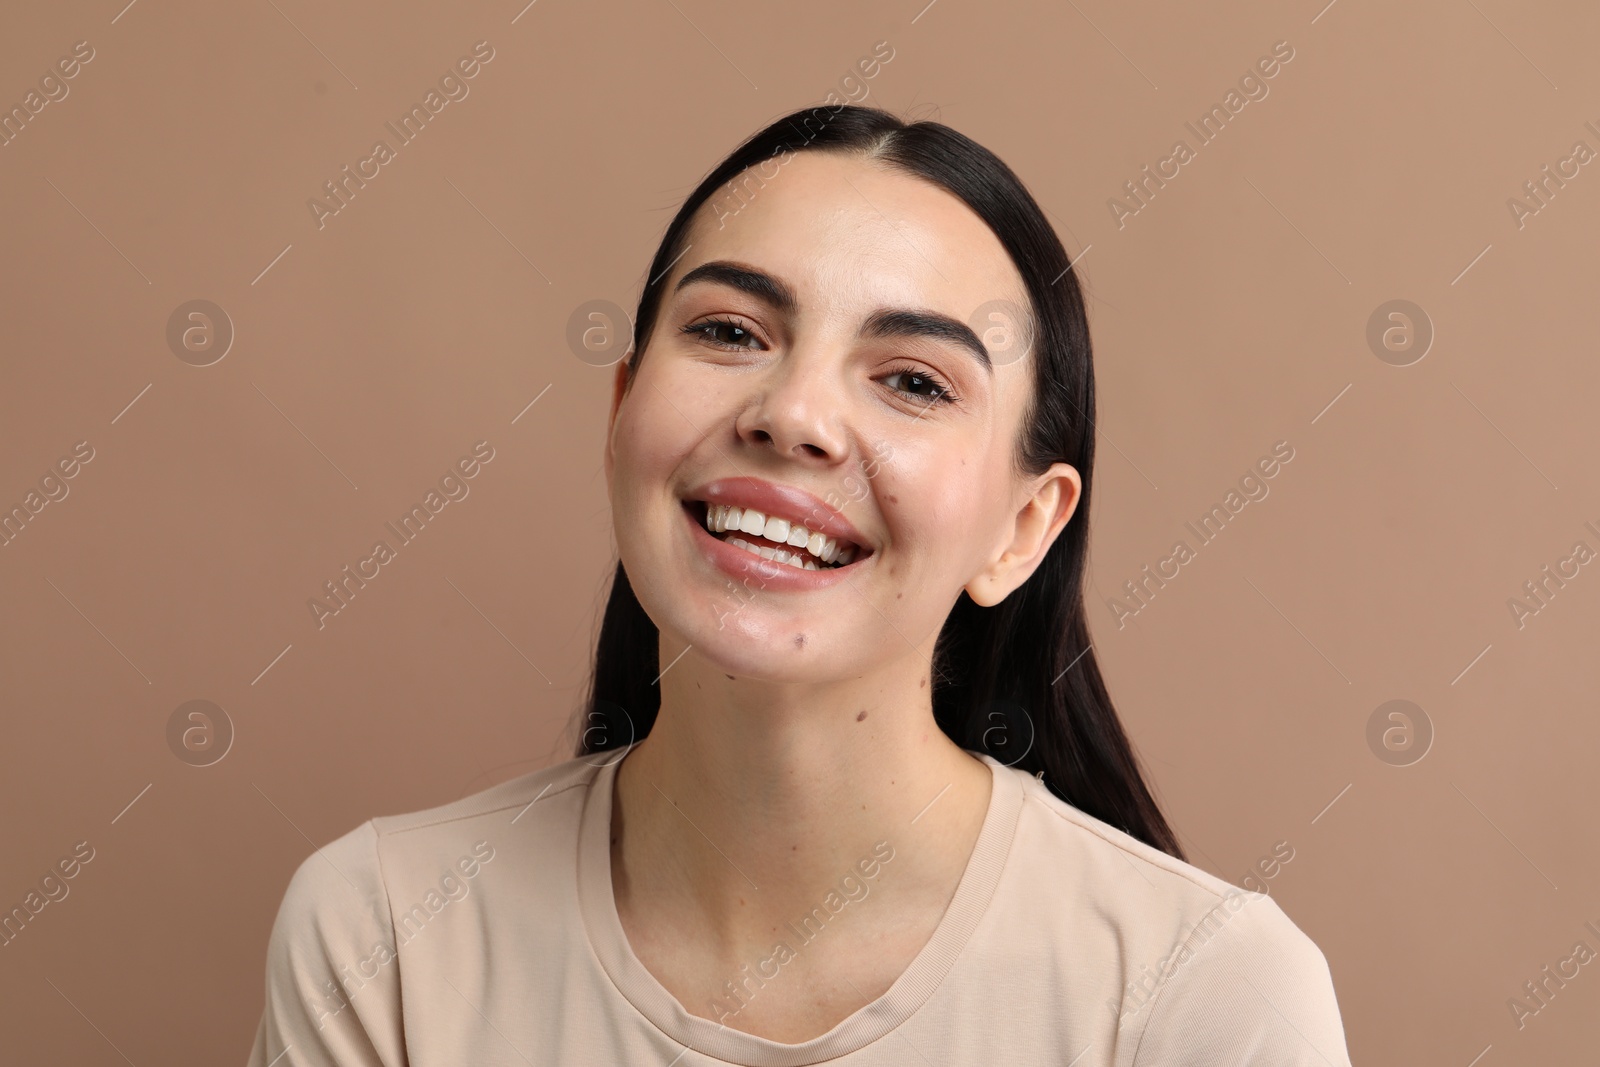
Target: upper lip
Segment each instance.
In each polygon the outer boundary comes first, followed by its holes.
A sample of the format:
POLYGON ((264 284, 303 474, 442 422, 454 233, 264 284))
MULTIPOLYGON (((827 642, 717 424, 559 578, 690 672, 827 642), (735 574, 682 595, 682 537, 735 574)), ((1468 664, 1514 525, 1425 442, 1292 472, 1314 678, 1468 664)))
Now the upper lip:
POLYGON ((848 542, 869 553, 872 548, 865 538, 844 515, 813 494, 793 486, 781 485, 750 476, 719 478, 689 491, 686 499, 753 509, 770 518, 777 517, 840 541, 848 542))

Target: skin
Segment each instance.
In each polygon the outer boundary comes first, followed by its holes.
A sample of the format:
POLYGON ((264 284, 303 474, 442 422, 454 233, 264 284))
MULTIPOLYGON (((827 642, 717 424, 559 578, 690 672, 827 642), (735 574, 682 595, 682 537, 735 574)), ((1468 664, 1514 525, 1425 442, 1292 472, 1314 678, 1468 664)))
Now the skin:
POLYGON ((704 208, 667 280, 660 312, 631 386, 618 364, 604 459, 618 548, 637 598, 660 630, 661 711, 650 733, 619 765, 612 814, 613 893, 623 928, 638 959, 689 1012, 771 1040, 794 1044, 822 1034, 888 989, 934 932, 966 868, 990 799, 991 770, 944 737, 932 718, 930 663, 939 630, 962 591, 982 606, 996 605, 1032 574, 1077 507, 1082 480, 1067 463, 1021 479, 1011 463, 1032 386, 1030 361, 996 358, 991 374, 955 342, 926 337, 859 338, 862 321, 879 306, 933 310, 963 321, 995 298, 1029 306, 1021 278, 996 237, 970 209, 939 187, 856 156, 801 151, 731 219, 704 208), (699 554, 680 501, 707 479, 744 474, 800 487, 836 505, 875 548, 849 579, 817 592, 742 591, 699 554), (841 931, 801 946, 783 927, 811 911, 881 841, 895 854, 826 928, 841 931), (678 278, 711 260, 729 260, 770 273, 796 291, 799 309, 791 316, 727 284, 700 281, 674 293, 678 278), (736 1013, 712 1005, 745 964, 752 970, 786 940, 796 952, 736 1013), (933 387, 897 370, 936 375, 959 401, 928 406, 933 387), (679 329, 712 317, 736 322, 706 337, 679 329))

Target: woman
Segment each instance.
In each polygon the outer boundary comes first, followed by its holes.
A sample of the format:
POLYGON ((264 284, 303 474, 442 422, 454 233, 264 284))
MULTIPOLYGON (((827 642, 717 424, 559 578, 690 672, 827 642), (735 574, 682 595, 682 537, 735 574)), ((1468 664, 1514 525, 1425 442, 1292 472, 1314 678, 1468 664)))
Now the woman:
POLYGON ((789 114, 748 140, 702 182, 666 230, 639 304, 630 360, 617 364, 604 462, 619 551, 577 757, 430 811, 369 821, 304 862, 289 887, 270 941, 267 1002, 251 1063, 371 1065, 540 1064, 1120 1064, 1349 1064, 1325 957, 1268 896, 1243 892, 1188 863, 1145 784, 1095 666, 1082 600, 1093 445, 1093 374, 1083 301, 1064 249, 1021 182, 994 155, 948 127, 844 105, 789 114))

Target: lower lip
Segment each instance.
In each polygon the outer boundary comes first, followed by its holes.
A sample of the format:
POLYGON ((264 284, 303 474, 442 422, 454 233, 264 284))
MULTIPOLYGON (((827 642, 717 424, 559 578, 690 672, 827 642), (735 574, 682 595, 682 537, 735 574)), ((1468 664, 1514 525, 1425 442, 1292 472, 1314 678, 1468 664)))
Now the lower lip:
POLYGON ((732 578, 746 580, 753 588, 777 591, 807 591, 825 589, 843 580, 849 572, 873 557, 869 554, 843 566, 810 570, 768 560, 716 538, 704 526, 686 502, 680 508, 692 530, 698 548, 710 563, 732 578))

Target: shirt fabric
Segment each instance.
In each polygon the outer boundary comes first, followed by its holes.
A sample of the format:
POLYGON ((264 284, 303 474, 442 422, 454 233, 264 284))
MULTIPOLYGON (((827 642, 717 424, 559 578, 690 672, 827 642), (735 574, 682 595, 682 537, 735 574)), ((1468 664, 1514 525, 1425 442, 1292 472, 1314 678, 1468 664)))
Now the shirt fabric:
MULTIPOLYGON (((975 752, 992 769, 994 787, 976 845, 945 914, 927 943, 888 990, 825 1033, 797 1045, 720 1026, 711 1003, 686 1008, 635 957, 620 922, 610 879, 610 821, 616 768, 626 748, 562 762, 427 811, 372 819, 307 857, 292 877, 268 941, 265 1004, 248 1067, 1071 1065, 1071 1067, 1349 1067, 1344 1030, 1325 956, 1267 894, 1244 891, 1065 804, 1040 779, 975 752)), ((889 856, 867 856, 811 914, 787 925, 793 954, 869 887, 889 856)), ((748 999, 783 994, 783 957, 758 961, 732 978, 748 999)))

